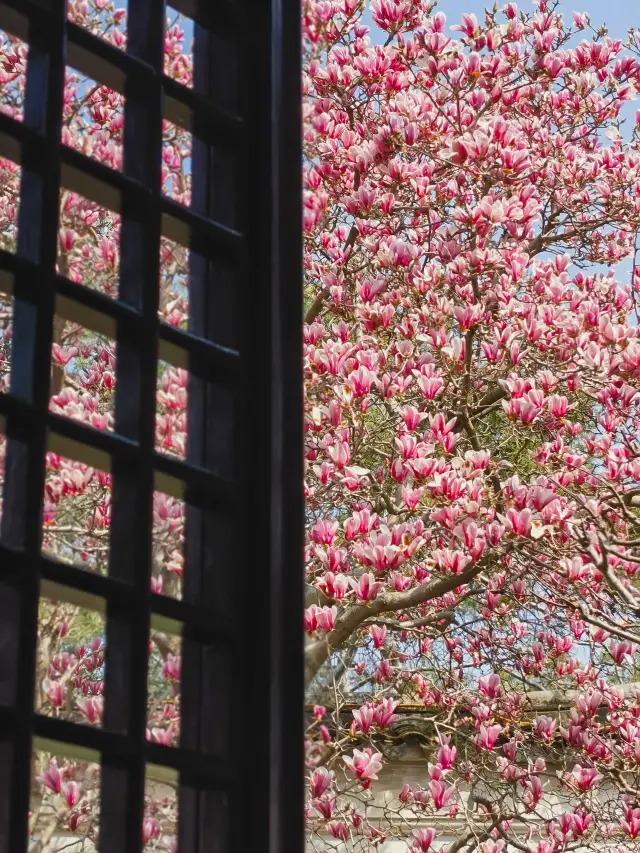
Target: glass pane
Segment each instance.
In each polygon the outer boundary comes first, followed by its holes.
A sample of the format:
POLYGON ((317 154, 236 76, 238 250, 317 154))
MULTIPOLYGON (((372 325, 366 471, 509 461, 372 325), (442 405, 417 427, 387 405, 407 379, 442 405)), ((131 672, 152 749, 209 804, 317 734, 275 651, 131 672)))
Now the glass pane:
POLYGON ((170 6, 167 6, 165 41, 164 72, 167 76, 190 88, 193 86, 193 44, 194 24, 193 20, 178 12, 170 6))
POLYGON ((153 510, 153 562, 151 587, 153 592, 178 599, 182 597, 182 580, 184 568, 185 504, 182 500, 157 491, 154 493, 153 510))
POLYGON ((11 344, 13 333, 13 301, 12 297, 0 292, 0 393, 8 391, 10 382, 11 354, 11 344))
POLYGON ((187 330, 189 322, 189 249, 165 237, 162 237, 160 251, 160 282, 159 315, 164 322, 175 327, 187 330))
POLYGON ((50 409, 57 414, 84 422, 99 430, 113 430, 115 397, 116 353, 115 341, 56 315, 54 321, 50 409))
POLYGON ((191 182, 193 138, 190 132, 166 120, 163 123, 163 141, 162 188, 164 193, 170 198, 188 207, 191 203, 191 182))
POLYGON ((28 45, 15 36, 0 29, 0 111, 16 120, 21 121, 23 117, 25 85, 28 56, 28 45))
POLYGON ((110 296, 116 296, 118 287, 120 236, 120 218, 117 214, 74 192, 63 189, 61 193, 60 226, 58 242, 58 254, 57 267, 60 274, 76 282, 110 296))
POLYGON ((29 822, 30 851, 41 853, 96 853, 100 820, 100 767, 98 763, 77 760, 64 755, 62 743, 56 752, 34 751, 32 762, 32 779, 29 822))
POLYGON ((66 70, 62 139, 63 143, 113 169, 122 170, 122 151, 124 120, 124 96, 69 66, 66 70))
POLYGON ((21 167, 8 158, 0 157, 0 249, 10 252, 15 253, 17 249, 18 221, 20 199, 21 167))
POLYGON ((38 618, 38 644, 36 678, 35 709, 41 714, 99 727, 102 721, 106 638, 104 616, 96 611, 62 601, 40 599, 38 618))
POLYGON ((58 560, 92 572, 106 575, 108 567, 111 506, 111 478, 109 474, 80 462, 49 452, 46 456, 46 469, 43 512, 43 552, 58 560))
POLYGON ((152 629, 150 641, 147 706, 147 739, 168 746, 177 746, 180 735, 180 682, 182 655, 182 642, 180 637, 152 629))
POLYGON ((74 23, 86 29, 94 35, 107 41, 111 44, 122 49, 126 49, 126 26, 127 4, 126 0, 73 0, 69 0, 67 8, 68 18, 74 23))
POLYGON ((188 371, 175 367, 165 362, 160 362, 158 368, 157 408, 156 423, 156 448, 169 455, 182 459, 186 459, 186 432, 188 371))

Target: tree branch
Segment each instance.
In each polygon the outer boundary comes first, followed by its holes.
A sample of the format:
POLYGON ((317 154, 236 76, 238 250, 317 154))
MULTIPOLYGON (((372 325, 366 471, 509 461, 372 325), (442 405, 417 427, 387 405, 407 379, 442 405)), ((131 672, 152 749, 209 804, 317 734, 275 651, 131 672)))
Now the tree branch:
POLYGON ((451 575, 403 592, 387 593, 367 604, 357 604, 346 608, 339 616, 334 627, 322 640, 309 644, 305 650, 305 682, 309 683, 332 652, 340 648, 353 632, 367 619, 385 612, 403 610, 411 608, 440 597, 451 591, 472 581, 483 569, 483 564, 474 564, 458 575, 451 575))

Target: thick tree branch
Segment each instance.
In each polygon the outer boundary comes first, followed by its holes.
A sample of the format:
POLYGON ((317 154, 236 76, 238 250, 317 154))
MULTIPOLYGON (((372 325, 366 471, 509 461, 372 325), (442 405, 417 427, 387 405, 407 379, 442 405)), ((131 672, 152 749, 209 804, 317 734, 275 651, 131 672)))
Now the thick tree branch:
POLYGON ((357 604, 346 608, 338 618, 334 628, 322 639, 308 645, 305 651, 305 677, 308 684, 312 680, 332 652, 342 647, 351 634, 369 618, 385 612, 392 612, 408 609, 438 598, 459 587, 468 584, 483 571, 483 564, 474 564, 458 575, 450 575, 403 592, 389 592, 366 604, 357 604))
POLYGON ((391 619, 375 619, 367 620, 366 624, 384 625, 392 628, 396 630, 411 630, 439 623, 443 621, 450 623, 456 612, 450 609, 439 611, 438 613, 405 622, 391 619))
POLYGON ((469 411, 462 411, 455 413, 456 419, 456 423, 454 427, 454 432, 459 433, 466 428, 466 422, 474 420, 481 417, 497 403, 509 396, 507 391, 501 383, 492 389, 486 392, 475 407, 469 411))
POLYGON ((318 606, 327 606, 333 603, 332 599, 327 596, 320 589, 309 584, 305 584, 305 608, 307 608, 314 604, 318 606))

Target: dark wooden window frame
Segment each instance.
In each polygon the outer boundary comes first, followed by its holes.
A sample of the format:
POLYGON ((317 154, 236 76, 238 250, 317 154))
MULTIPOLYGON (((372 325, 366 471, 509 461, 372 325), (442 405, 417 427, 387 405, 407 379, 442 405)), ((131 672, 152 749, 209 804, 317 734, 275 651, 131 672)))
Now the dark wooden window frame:
POLYGON ((195 90, 188 90, 162 74, 165 4, 159 0, 129 0, 127 52, 120 51, 66 20, 65 0, 2 0, 0 26, 29 44, 24 122, 0 114, 0 154, 20 163, 22 170, 17 254, 0 252, 0 290, 13 296, 14 308, 10 393, 0 395, 0 426, 7 439, 0 559, 0 853, 26 851, 32 749, 46 747, 101 763, 100 853, 140 852, 145 776, 150 767, 179 780, 179 850, 183 853, 223 853, 242 850, 296 853, 302 849, 302 536, 301 245, 299 4, 293 0, 171 0, 171 6, 195 20, 195 90), (104 725, 97 729, 33 712, 38 603, 41 596, 104 608, 107 639, 104 725), (54 451, 111 472, 113 510, 108 577, 97 576, 41 554, 45 452, 54 451), (115 432, 100 432, 48 412, 53 317, 56 312, 117 340, 115 432), (62 185, 119 212, 122 219, 119 297, 111 300, 56 273, 59 194, 62 185), (60 144, 64 66, 69 65, 125 94, 124 169, 119 174, 60 144), (176 749, 145 741, 148 632, 154 627, 167 627, 183 636, 181 740, 176 749), (187 501, 187 545, 183 601, 150 594, 152 494, 158 487, 187 501), (157 361, 163 357, 190 370, 187 461, 168 458, 153 449, 157 361), (190 247, 190 327, 184 332, 158 322, 158 245, 162 234, 190 247), (161 123, 164 117, 194 132, 193 207, 186 210, 160 193, 161 123))

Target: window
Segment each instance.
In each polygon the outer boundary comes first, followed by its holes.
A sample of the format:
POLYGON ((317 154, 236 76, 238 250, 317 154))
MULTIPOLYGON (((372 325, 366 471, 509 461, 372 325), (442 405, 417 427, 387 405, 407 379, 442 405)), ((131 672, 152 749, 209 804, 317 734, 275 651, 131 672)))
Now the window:
POLYGON ((92 29, 83 5, 56 0, 6 0, 0 7, 0 27, 20 52, 24 84, 12 82, 19 109, 0 110, 0 151, 17 218, 0 250, 3 340, 10 340, 10 378, 0 385, 2 520, 0 535, 0 853, 26 850, 29 819, 60 793, 73 807, 77 793, 64 769, 77 762, 101 825, 78 816, 80 830, 104 853, 134 853, 150 842, 187 853, 248 849, 292 853, 302 847, 302 468, 300 175, 289 164, 300 161, 299 8, 293 0, 214 4, 172 0, 169 18, 162 2, 134 0, 92 29), (86 692, 67 714, 60 712, 65 692, 54 679, 34 686, 39 622, 57 606, 82 614, 91 643, 69 637, 68 659, 50 662, 54 677, 73 659, 73 684, 86 692), (92 482, 91 537, 46 526, 64 515, 56 490, 64 476, 92 482), (74 127, 88 120, 86 109, 117 130, 116 143, 99 134, 89 145, 74 145, 63 117, 85 93, 84 106, 73 113, 74 127), (111 377, 103 408, 87 417, 78 405, 77 379, 89 383, 102 357, 111 377), (158 441, 158 421, 176 393, 184 403, 184 439, 175 453, 158 441), (82 235, 66 221, 71 209, 99 233, 102 259, 87 281, 82 235), (175 54, 168 69, 163 51, 168 25, 176 53, 176 15, 190 22, 184 62, 175 54), (163 677, 171 680, 180 699, 168 724, 156 692, 163 677), (185 169, 187 193, 165 178, 168 158, 185 169), (179 523, 174 555, 167 547, 165 517, 171 510, 179 523), (36 767, 46 791, 33 805, 33 773, 36 767), (169 310, 163 287, 178 289, 169 310), (167 579, 160 590, 154 559, 167 579), (167 246, 177 265, 167 271, 167 246), (163 808, 149 803, 160 790, 163 808), (101 349, 85 351, 94 338, 101 349))

